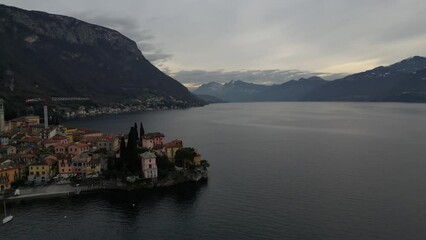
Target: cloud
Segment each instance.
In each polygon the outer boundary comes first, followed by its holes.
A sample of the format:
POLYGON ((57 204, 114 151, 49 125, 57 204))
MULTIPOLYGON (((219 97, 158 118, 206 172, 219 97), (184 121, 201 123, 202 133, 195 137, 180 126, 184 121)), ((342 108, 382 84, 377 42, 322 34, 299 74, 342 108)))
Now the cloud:
POLYGON ((175 73, 177 77, 183 76, 182 80, 193 79, 193 84, 201 81, 190 77, 207 79, 206 73, 197 76, 189 69, 203 69, 211 74, 213 78, 222 79, 217 75, 224 74, 226 79, 249 77, 247 72, 251 71, 258 80, 250 77, 253 81, 274 82, 284 79, 286 70, 271 70, 277 72, 271 73, 269 69, 302 69, 307 72, 317 73, 330 72, 334 73, 347 72, 353 73, 366 70, 376 65, 387 65, 414 55, 426 55, 426 30, 424 22, 426 22, 426 0, 392 0, 382 1, 360 0, 329 0, 325 1, 311 0, 239 0, 229 1, 223 0, 205 1, 183 0, 164 0, 160 1, 138 0, 115 1, 111 0, 3 0, 4 3, 25 8, 72 16, 91 22, 116 29, 137 42, 144 55, 163 71, 175 73))
POLYGON ((229 71, 222 70, 210 71, 201 70, 181 71, 170 74, 187 87, 193 89, 198 87, 203 84, 211 82, 225 83, 234 80, 240 80, 253 83, 266 85, 279 84, 292 80, 296 80, 302 78, 306 78, 314 76, 319 76, 329 80, 339 78, 345 76, 345 74, 335 74, 315 72, 309 72, 297 70, 273 70, 251 70, 229 71))
POLYGON ((147 59, 151 62, 155 64, 160 65, 166 61, 172 58, 173 55, 169 53, 164 53, 155 43, 155 37, 150 31, 146 29, 142 29, 138 23, 137 19, 129 17, 118 17, 94 14, 90 12, 80 12, 72 14, 72 15, 77 18, 88 22, 94 24, 106 27, 113 29, 117 31, 136 42, 138 47, 147 59))

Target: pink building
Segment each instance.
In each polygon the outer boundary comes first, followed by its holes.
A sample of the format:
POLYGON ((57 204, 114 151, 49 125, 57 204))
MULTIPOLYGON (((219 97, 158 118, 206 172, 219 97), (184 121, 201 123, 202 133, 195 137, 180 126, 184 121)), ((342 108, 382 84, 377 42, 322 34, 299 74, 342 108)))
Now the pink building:
POLYGON ((140 155, 142 170, 143 174, 145 178, 157 178, 158 174, 158 171, 156 163, 156 156, 154 153, 150 152, 145 152, 140 155))
POLYGON ((142 146, 145 148, 152 149, 156 146, 162 146, 164 143, 164 134, 157 132, 153 133, 148 133, 143 136, 142 141, 142 146))

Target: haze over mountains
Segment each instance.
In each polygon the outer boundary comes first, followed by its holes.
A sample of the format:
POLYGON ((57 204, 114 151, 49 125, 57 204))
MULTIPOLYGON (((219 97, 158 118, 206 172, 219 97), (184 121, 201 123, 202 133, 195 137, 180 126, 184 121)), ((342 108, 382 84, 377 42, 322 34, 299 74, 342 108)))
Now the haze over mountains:
POLYGON ((88 97, 96 103, 107 104, 126 101, 130 99, 142 99, 149 96, 156 96, 177 99, 187 106, 199 105, 201 101, 190 93, 182 84, 160 71, 145 58, 137 47, 136 43, 114 30, 91 24, 69 17, 34 11, 29 11, 3 5, 0 6, 0 96, 6 99, 10 105, 17 107, 23 104, 25 98, 63 96, 88 97))
MULTIPOLYGON (((181 103, 185 107, 202 105, 203 101, 191 94, 182 84, 160 71, 146 59, 133 41, 114 30, 91 24, 69 17, 22 9, 0 5, 0 96, 8 102, 9 109, 23 108, 24 99, 40 97, 89 97, 95 104, 104 105, 124 102, 135 99, 141 101, 152 96, 167 98, 181 103)), ((251 101, 383 101, 426 102, 426 59, 422 57, 413 57, 386 67, 380 67, 332 81, 326 81, 318 77, 304 78, 277 85, 268 86, 238 81, 232 81, 223 85, 218 83, 205 84, 193 92, 208 102, 219 102, 223 100, 232 102, 251 101)))
POLYGON ((343 78, 330 81, 323 80, 319 77, 303 78, 302 79, 289 81, 282 84, 269 86, 249 83, 241 81, 231 81, 225 84, 221 84, 215 82, 204 84, 194 91, 195 94, 206 95, 210 95, 226 101, 235 102, 260 101, 388 101, 411 102, 426 102, 426 58, 416 56, 385 67, 381 66, 367 71, 350 75, 343 78))

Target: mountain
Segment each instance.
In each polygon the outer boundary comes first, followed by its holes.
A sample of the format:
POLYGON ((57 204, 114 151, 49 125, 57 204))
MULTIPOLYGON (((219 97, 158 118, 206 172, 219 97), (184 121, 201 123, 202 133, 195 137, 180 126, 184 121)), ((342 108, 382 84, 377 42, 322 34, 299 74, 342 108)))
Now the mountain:
POLYGON ((363 72, 350 75, 343 78, 330 81, 326 81, 318 77, 313 77, 306 79, 293 80, 277 85, 267 86, 241 82, 237 84, 233 81, 223 85, 218 83, 202 85, 199 89, 195 90, 194 93, 201 94, 208 94, 222 99, 226 101, 389 101, 412 102, 426 102, 426 58, 416 56, 404 60, 386 67, 382 66, 363 72))
POLYGON ((114 30, 84 22, 74 18, 35 11, 31 11, 0 5, 0 96, 4 98, 11 104, 19 105, 24 99, 34 97, 65 96, 88 97, 97 103, 102 104, 127 101, 131 99, 142 99, 153 96, 178 99, 188 106, 197 105, 202 102, 190 93, 184 86, 159 70, 146 59, 133 41, 114 30))
POLYGON ((423 83, 421 72, 426 69, 426 58, 416 56, 391 65, 386 67, 382 66, 363 72, 350 75, 344 78, 331 81, 317 88, 309 94, 308 100, 318 101, 405 101, 402 99, 407 98, 407 94, 414 98, 410 101, 418 101, 422 102, 426 101, 426 89, 423 83), (419 88, 413 88, 414 85, 419 88))
POLYGON ((244 82, 239 80, 233 80, 228 83, 222 84, 214 82, 202 85, 192 93, 199 95, 208 95, 216 97, 225 101, 234 102, 259 101, 260 94, 267 88, 267 86, 244 82))
POLYGON ((238 80, 223 84, 213 82, 213 83, 204 84, 194 91, 195 94, 203 94, 217 97, 226 101, 235 102, 260 101, 300 101, 305 99, 307 93, 308 93, 320 85, 326 83, 326 81, 318 77, 312 77, 307 79, 303 78, 298 80, 292 80, 282 84, 269 86, 249 83, 238 80))
POLYGON ((318 87, 328 82, 320 77, 311 77, 306 79, 302 78, 298 80, 292 80, 279 85, 274 85, 268 88, 262 93, 264 101, 302 101, 306 99, 309 93, 318 87))
POLYGON ((207 103, 225 103, 227 102, 223 100, 213 96, 209 95, 196 95, 197 97, 201 99, 207 103))

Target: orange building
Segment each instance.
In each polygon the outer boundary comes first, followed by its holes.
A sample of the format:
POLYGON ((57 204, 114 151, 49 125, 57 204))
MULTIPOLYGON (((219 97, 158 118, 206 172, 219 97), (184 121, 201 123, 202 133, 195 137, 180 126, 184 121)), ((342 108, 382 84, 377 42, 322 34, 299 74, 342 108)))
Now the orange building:
POLYGON ((73 170, 72 165, 72 159, 73 159, 71 155, 68 155, 58 154, 58 166, 59 174, 71 174, 73 170))
POLYGON ((0 167, 0 190, 9 189, 11 188, 11 184, 16 181, 19 180, 19 174, 20 176, 19 169, 20 168, 9 166, 7 167, 0 167))

